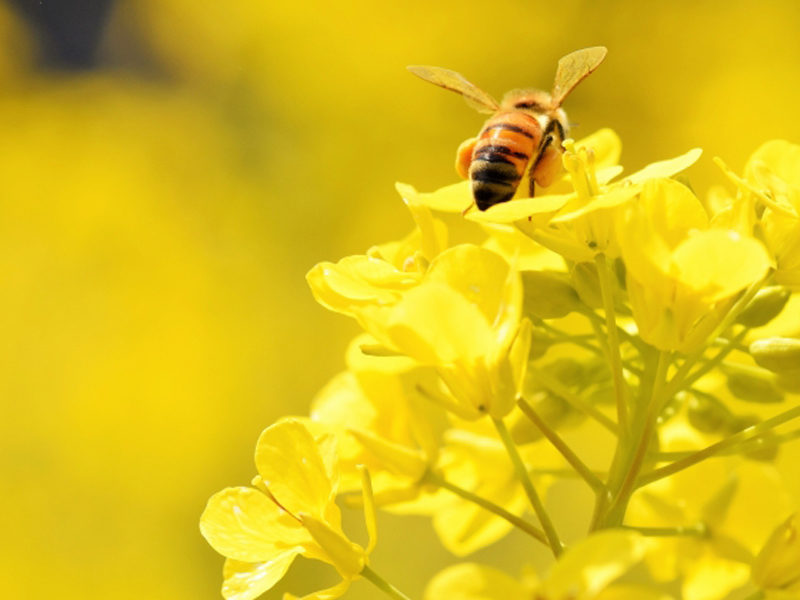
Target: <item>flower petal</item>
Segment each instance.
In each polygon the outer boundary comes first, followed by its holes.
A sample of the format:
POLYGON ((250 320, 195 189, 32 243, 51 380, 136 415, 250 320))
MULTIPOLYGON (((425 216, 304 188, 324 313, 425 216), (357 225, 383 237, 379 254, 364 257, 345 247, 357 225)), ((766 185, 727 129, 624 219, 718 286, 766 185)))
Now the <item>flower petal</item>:
POLYGON ((358 575, 365 565, 366 557, 364 550, 358 545, 350 541, 338 527, 333 527, 326 522, 301 512, 300 517, 302 524, 309 532, 318 546, 325 554, 319 558, 333 565, 344 578, 352 578, 358 575))
POLYGON ((605 589, 597 596, 592 600, 673 600, 673 597, 663 591, 638 585, 627 584, 625 585, 615 585, 605 589))
POLYGON ((684 170, 694 164, 701 156, 702 150, 698 148, 694 148, 686 153, 674 158, 650 164, 641 170, 623 179, 623 181, 634 183, 643 183, 649 179, 663 177, 670 177, 684 170))
POLYGON ((301 512, 311 514, 318 517, 326 514, 333 502, 335 493, 334 484, 329 477, 328 471, 316 441, 305 425, 297 419, 287 418, 279 421, 263 431, 257 443, 256 454, 256 464, 266 486, 285 509, 296 516, 301 512))
POLYGON ((761 163, 767 166, 770 171, 792 186, 800 187, 800 146, 784 140, 771 140, 761 145, 751 156, 745 169, 745 174, 749 180, 761 183, 756 163, 761 163))
POLYGON ((274 561, 288 551, 298 553, 302 550, 299 545, 311 539, 296 520, 282 510, 262 492, 248 487, 225 488, 210 498, 200 521, 200 528, 203 535, 212 547, 221 554, 229 558, 249 563, 274 561))
POLYGON ((678 269, 680 279, 692 288, 700 293, 709 301, 715 301, 729 297, 763 277, 771 266, 771 262, 766 250, 762 244, 753 238, 745 237, 734 231, 713 229, 691 236, 678 246, 673 254, 673 260, 678 269))
POLYGON ((527 198, 514 199, 510 201, 496 204, 484 211, 472 211, 466 215, 467 220, 483 223, 490 223, 505 224, 527 219, 532 216, 555 212, 562 208, 570 199, 575 197, 574 193, 545 195, 527 198))
POLYGON ((571 221, 587 215, 599 210, 616 207, 627 202, 633 198, 640 192, 641 188, 635 185, 613 187, 604 193, 592 197, 590 202, 575 207, 571 207, 568 211, 560 214, 552 219, 552 223, 561 223, 571 221))
POLYGON ((284 594, 283 600, 334 600, 344 595, 350 587, 351 580, 346 579, 332 587, 305 595, 302 597, 297 597, 288 593, 284 594))
POLYGON ((469 244, 462 244, 449 249, 432 262, 426 277, 426 282, 441 282, 460 293, 463 297, 478 307, 488 323, 495 323, 499 316, 509 310, 515 314, 517 322, 522 300, 521 282, 518 275, 510 271, 509 265, 500 255, 481 247, 469 244))
POLYGON ((393 311, 388 328, 388 333, 397 348, 424 364, 435 365, 455 362, 464 358, 468 364, 484 354, 492 339, 492 334, 485 316, 478 307, 452 288, 442 283, 431 282, 419 286, 408 292, 393 311))
POLYGON ((419 279, 414 274, 398 270, 387 261, 364 255, 348 256, 337 263, 324 262, 317 264, 307 273, 306 278, 316 300, 330 310, 350 315, 354 307, 370 304, 390 304, 397 300, 400 292, 416 284, 419 279))
POLYGON ((545 596, 549 598, 592 598, 643 558, 647 541, 640 535, 630 531, 616 530, 604 530, 583 540, 567 550, 553 567, 549 577, 544 584, 545 596))
POLYGON ((474 203, 470 181, 462 181, 441 188, 431 193, 420 193, 413 187, 407 184, 397 183, 396 188, 399 194, 407 201, 412 204, 426 206, 430 209, 442 212, 461 213, 474 203))
POLYGON ((424 592, 424 600, 524 600, 529 597, 521 584, 506 574, 496 569, 473 563, 462 563, 447 568, 437 574, 429 583, 424 592))
POLYGON ((268 562, 250 563, 227 559, 223 569, 224 580, 222 588, 222 596, 228 600, 253 600, 271 588, 282 578, 297 555, 294 550, 289 550, 277 556, 268 562))
POLYGON ((584 148, 591 148, 594 153, 595 159, 595 163, 599 168, 617 166, 621 153, 621 141, 617 133, 609 128, 603 128, 580 140, 575 143, 576 149, 584 148))

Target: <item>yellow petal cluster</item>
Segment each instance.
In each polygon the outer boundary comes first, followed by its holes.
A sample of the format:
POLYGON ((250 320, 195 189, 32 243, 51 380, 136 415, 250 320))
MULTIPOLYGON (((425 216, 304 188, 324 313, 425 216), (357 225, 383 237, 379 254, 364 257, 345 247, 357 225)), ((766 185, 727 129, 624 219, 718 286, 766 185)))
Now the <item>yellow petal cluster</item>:
MULTIPOLYGON (((296 556, 300 555, 329 563, 336 568, 346 583, 359 576, 366 563, 368 553, 360 546, 350 541, 341 529, 341 513, 335 502, 338 483, 335 448, 329 439, 316 440, 302 420, 285 418, 264 430, 257 443, 256 460, 259 475, 254 481, 254 487, 229 487, 212 496, 201 518, 201 532, 215 550, 227 558, 224 573, 223 596, 230 600, 249 600, 272 588, 283 576, 296 556)), ((343 594, 347 585, 336 587, 343 594)))
POLYGON ((727 302, 739 292, 763 279, 771 265, 770 257, 761 242, 736 231, 709 227, 708 218, 701 203, 686 186, 674 180, 659 178, 644 183, 638 202, 628 208, 621 220, 626 235, 620 237, 622 256, 626 267, 628 292, 634 316, 643 340, 662 350, 691 351, 703 343, 726 313, 727 302))
POLYGON ((200 526, 211 545, 226 557, 224 595, 240 600, 253 598, 275 585, 298 554, 334 565, 343 581, 306 599, 337 598, 358 578, 367 579, 394 600, 409 598, 374 572, 368 562, 375 538, 374 506, 397 514, 427 516, 442 546, 456 557, 472 555, 516 531, 552 554, 551 566, 518 577, 475 563, 456 564, 440 572, 425 589, 425 600, 667 600, 678 593, 687 600, 798 596, 797 514, 774 528, 800 504, 800 433, 792 423, 800 418, 800 298, 797 294, 800 146, 772 141, 753 154, 742 177, 721 165, 736 193, 719 188, 701 203, 683 173, 701 157, 698 148, 619 179, 621 143, 614 131, 602 130, 582 141, 563 143, 564 175, 529 199, 523 185, 514 198, 482 212, 472 208, 469 182, 458 182, 428 194, 396 184, 416 226, 408 236, 311 269, 306 278, 316 299, 326 308, 355 319, 362 329, 346 350, 346 367, 314 397, 308 419, 284 419, 267 429, 258 443, 254 487, 225 489, 211 499, 200 526), (364 549, 343 534, 337 498, 344 507, 364 506, 370 542, 364 549), (594 500, 580 505, 563 494, 577 485, 594 500))
POLYGON ((774 597, 782 597, 787 598, 800 596, 800 513, 795 513, 775 529, 757 556, 753 565, 752 576, 755 583, 762 589, 774 592, 774 597))
POLYGON ((776 282, 795 287, 800 286, 800 146, 781 140, 773 140, 762 145, 750 158, 745 168, 745 178, 766 198, 760 220, 760 228, 766 245, 774 258, 776 265, 776 282))
POLYGON ((621 585, 613 583, 644 558, 647 546, 646 541, 636 533, 610 530, 593 535, 568 550, 553 567, 548 576, 541 581, 529 578, 519 581, 494 568, 472 563, 462 563, 446 569, 435 576, 426 589, 423 600, 523 600, 530 597, 552 600, 663 600, 670 600, 668 595, 646 586, 621 585))

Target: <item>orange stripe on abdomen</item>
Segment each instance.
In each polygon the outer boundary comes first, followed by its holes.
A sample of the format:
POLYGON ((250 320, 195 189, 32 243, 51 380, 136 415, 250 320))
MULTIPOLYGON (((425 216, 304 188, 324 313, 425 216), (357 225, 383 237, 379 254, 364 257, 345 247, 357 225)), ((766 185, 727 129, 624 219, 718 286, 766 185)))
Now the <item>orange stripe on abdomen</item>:
POLYGON ((541 127, 536 119, 524 113, 517 111, 497 114, 486 122, 480 134, 473 153, 473 159, 482 157, 497 161, 505 160, 513 164, 521 177, 524 172, 528 162, 537 150, 541 137, 541 127))

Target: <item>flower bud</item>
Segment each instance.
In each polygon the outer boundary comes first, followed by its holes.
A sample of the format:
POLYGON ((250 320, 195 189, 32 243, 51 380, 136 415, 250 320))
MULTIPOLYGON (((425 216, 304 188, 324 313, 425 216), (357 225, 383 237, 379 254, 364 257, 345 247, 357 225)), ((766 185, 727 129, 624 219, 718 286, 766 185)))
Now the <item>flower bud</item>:
POLYGON ((776 381, 777 385, 783 390, 792 393, 800 393, 800 368, 797 369, 783 372, 778 374, 776 381))
POLYGON ((688 402, 687 411, 687 416, 690 423, 695 429, 704 433, 717 433, 729 426, 733 418, 732 413, 720 402, 715 399, 705 397, 701 397, 692 395, 688 402))
POLYGON ((738 317, 737 322, 748 327, 759 327, 765 325, 780 314, 791 296, 791 292, 785 288, 780 286, 770 286, 759 290, 751 301, 743 310, 738 317))
POLYGON ((780 446, 777 434, 772 430, 768 430, 757 437, 742 444, 740 447, 742 454, 747 458, 758 461, 767 462, 773 461, 777 457, 780 446))
POLYGON ((565 316, 574 310, 579 300, 578 295, 564 274, 546 271, 521 271, 524 290, 524 310, 526 314, 543 319, 559 318, 565 316))
POLYGON ((423 452, 385 439, 368 431, 351 428, 350 433, 370 452, 380 461, 381 465, 390 471, 398 474, 407 476, 414 480, 419 480, 427 469, 428 463, 423 452))
POLYGON ((535 327, 533 327, 531 334, 531 338, 530 359, 542 358, 554 342, 554 338, 550 336, 547 332, 542 329, 535 327))
POLYGON ((759 366, 777 373, 796 370, 800 369, 800 339, 775 337, 754 341, 749 348, 751 355, 759 366))
MULTIPOLYGON (((545 391, 540 391, 535 393, 530 397, 531 403, 540 417, 552 427, 557 428, 574 412, 564 400, 545 391)), ((509 430, 515 443, 519 445, 530 443, 541 439, 542 435, 541 431, 529 418, 519 411, 514 411, 510 416, 509 430)))
POLYGON ((789 592, 800 592, 800 513, 796 513, 775 529, 753 563, 752 572, 753 581, 761 588, 767 590, 779 590, 789 592))
POLYGON ((362 547, 348 540, 343 534, 332 527, 327 523, 308 514, 301 513, 299 517, 303 527, 310 533, 314 540, 328 556, 331 563, 343 577, 352 578, 361 572, 366 562, 366 557, 362 547))
MULTIPOLYGON (((777 439, 777 434, 772 430, 768 430, 755 437, 744 442, 739 445, 739 452, 744 456, 752 460, 763 461, 767 462, 774 460, 780 449, 780 445, 777 439)), ((762 422, 756 415, 732 415, 731 419, 727 424, 725 434, 731 435, 742 431, 750 427, 757 425, 762 422)))
POLYGON ((778 403, 783 401, 784 395, 775 383, 776 377, 771 373, 742 365, 734 367, 730 366, 726 367, 727 387, 734 396, 741 400, 757 403, 778 403))

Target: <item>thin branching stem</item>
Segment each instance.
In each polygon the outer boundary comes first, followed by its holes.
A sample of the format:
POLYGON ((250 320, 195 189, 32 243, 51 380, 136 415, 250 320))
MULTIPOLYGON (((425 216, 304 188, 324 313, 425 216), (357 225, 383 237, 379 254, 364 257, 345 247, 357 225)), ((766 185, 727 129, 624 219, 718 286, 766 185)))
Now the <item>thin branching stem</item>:
POLYGON ((731 339, 729 344, 724 347, 713 357, 707 361, 695 371, 686 377, 676 392, 682 389, 686 389, 692 386, 695 382, 715 368, 735 349, 737 344, 745 337, 749 330, 748 328, 744 328, 738 334, 731 339))
POLYGON ((637 427, 640 431, 636 439, 636 443, 630 455, 622 482, 617 490, 602 522, 604 526, 617 526, 622 524, 629 500, 636 488, 637 480, 655 429, 658 415, 665 400, 669 396, 664 395, 666 376, 671 359, 670 353, 663 351, 659 355, 657 367, 650 398, 646 408, 641 417, 637 419, 637 427))
POLYGON ((758 437, 765 432, 793 419, 800 417, 800 406, 796 406, 767 420, 749 427, 716 443, 668 465, 656 469, 639 477, 637 487, 643 486, 681 471, 711 457, 721 453, 739 444, 758 437))
POLYGON ((424 478, 425 483, 430 483, 447 490, 470 502, 482 507, 508 522, 546 545, 549 543, 543 531, 520 517, 510 512, 498 505, 486 499, 460 487, 448 481, 441 476, 429 471, 424 478))
MULTIPOLYGON (((557 342, 567 343, 571 343, 587 350, 595 354, 602 354, 602 350, 598 347, 586 341, 587 336, 581 335, 571 335, 549 324, 545 321, 540 319, 536 321, 535 325, 539 327, 555 337, 557 342)), ((587 334, 590 339, 592 334, 587 334)))
POLYGON ((563 546, 556 530, 529 476, 527 469, 509 432, 502 419, 493 418, 493 422, 511 460, 518 478, 524 489, 534 511, 538 518, 547 538, 548 544, 556 558, 563 552, 563 546))
MULTIPOLYGON (((750 302, 758 291, 769 279, 772 274, 768 274, 765 278, 751 285, 745 292, 733 305, 711 334, 708 339, 715 340, 732 325, 741 312, 750 302)), ((686 386, 685 382, 691 369, 702 357, 706 349, 706 346, 702 346, 686 358, 668 384, 665 394, 670 397, 678 391, 686 386)))
POLYGON ((618 420, 621 432, 624 436, 628 430, 628 403, 629 391, 624 378, 614 303, 614 284, 604 254, 600 253, 595 256, 595 263, 597 268, 606 322, 606 331, 608 338, 608 345, 610 365, 614 386, 618 420))
POLYGON ((572 450, 554 430, 546 423, 529 403, 524 398, 520 397, 517 401, 518 405, 523 413, 531 420, 556 449, 584 480, 596 493, 607 493, 607 489, 605 485, 594 473, 572 450))
POLYGON ((683 536, 696 537, 703 537, 708 535, 708 528, 703 522, 688 526, 668 527, 640 527, 623 525, 622 528, 636 531, 645 536, 650 537, 679 537, 683 536))
POLYGON ((535 380, 556 396, 561 398, 577 410, 585 414, 596 421, 610 432, 616 436, 618 433, 618 427, 610 418, 589 403, 585 401, 556 379, 541 369, 536 368, 532 363, 528 368, 529 372, 534 375, 535 380))
POLYGON ((390 597, 396 600, 410 600, 407 596, 379 575, 367 565, 365 565, 360 573, 364 578, 368 580, 390 597))

